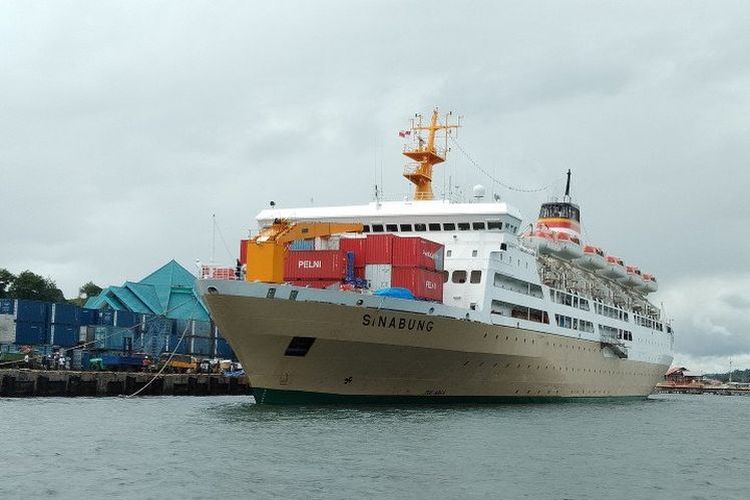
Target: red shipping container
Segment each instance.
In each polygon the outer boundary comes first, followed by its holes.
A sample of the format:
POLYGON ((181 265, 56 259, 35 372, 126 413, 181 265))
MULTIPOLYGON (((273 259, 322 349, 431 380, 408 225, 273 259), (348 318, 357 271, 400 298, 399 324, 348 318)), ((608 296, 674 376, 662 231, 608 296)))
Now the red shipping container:
POLYGON ((392 251, 392 265, 395 267, 416 267, 431 270, 437 270, 441 271, 443 267, 443 255, 444 249, 443 245, 420 237, 398 237, 393 240, 392 251))
POLYGON ((335 284, 340 284, 340 281, 322 280, 294 280, 289 283, 294 286, 321 289, 327 288, 335 284))
POLYGON ((247 249, 248 241, 250 240, 244 239, 240 241, 240 255, 239 259, 241 264, 247 264, 247 249))
POLYGON ((395 237, 391 234, 381 234, 377 235, 368 235, 365 246, 365 264, 391 264, 392 258, 392 249, 393 241, 395 237))
POLYGON ((366 264, 366 248, 367 238, 341 238, 339 242, 339 249, 344 252, 353 252, 355 256, 354 264, 355 268, 363 268, 366 264))
POLYGON ((403 267, 395 267, 392 269, 391 282, 392 287, 406 288, 412 292, 416 298, 423 300, 427 300, 439 302, 443 302, 443 276, 442 272, 417 268, 403 267))
POLYGON ((312 251, 300 251, 290 252, 286 255, 284 278, 287 281, 300 280, 341 280, 345 277, 346 267, 345 255, 340 250, 316 250, 312 251))

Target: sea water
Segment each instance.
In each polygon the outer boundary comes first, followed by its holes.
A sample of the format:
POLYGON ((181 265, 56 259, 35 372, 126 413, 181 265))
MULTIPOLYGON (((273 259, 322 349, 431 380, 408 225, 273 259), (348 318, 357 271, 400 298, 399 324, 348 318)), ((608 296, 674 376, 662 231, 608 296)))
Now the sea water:
POLYGON ((432 498, 633 499, 644 498, 750 498, 750 397, 662 395, 639 401, 492 406, 316 407, 255 406, 251 397, 192 397, 0 399, 0 498, 432 498))

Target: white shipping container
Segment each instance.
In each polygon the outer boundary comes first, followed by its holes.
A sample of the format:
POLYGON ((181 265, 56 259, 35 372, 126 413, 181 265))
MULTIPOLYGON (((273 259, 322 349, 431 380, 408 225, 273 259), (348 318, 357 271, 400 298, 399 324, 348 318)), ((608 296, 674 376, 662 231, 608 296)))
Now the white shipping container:
POLYGON ((16 329, 15 324, 14 315, 8 315, 4 314, 0 316, 0 344, 11 344, 15 343, 16 339, 16 329))
POLYGON ((368 287, 372 290, 376 290, 391 287, 392 266, 389 264, 370 264, 365 266, 365 278, 368 283, 368 287))
POLYGON ((340 250, 340 237, 336 235, 328 237, 316 237, 314 241, 314 250, 340 250))

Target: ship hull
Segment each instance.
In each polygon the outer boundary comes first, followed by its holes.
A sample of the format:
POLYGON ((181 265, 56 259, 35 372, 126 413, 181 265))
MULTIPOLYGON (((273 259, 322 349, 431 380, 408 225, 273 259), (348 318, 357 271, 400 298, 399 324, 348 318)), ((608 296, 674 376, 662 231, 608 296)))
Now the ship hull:
POLYGON ((614 398, 644 398, 650 394, 671 363, 671 357, 652 363, 619 358, 598 342, 479 322, 400 311, 318 302, 223 294, 205 294, 204 298, 216 323, 242 363, 259 404, 319 404, 323 403, 384 404, 436 403, 453 404, 544 402, 614 398))

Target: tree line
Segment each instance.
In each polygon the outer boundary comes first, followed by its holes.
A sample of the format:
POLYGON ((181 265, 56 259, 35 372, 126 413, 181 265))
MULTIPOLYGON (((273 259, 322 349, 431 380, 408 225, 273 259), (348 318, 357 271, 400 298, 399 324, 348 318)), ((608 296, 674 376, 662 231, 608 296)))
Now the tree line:
POLYGON ((67 302, 77 305, 82 306, 88 298, 98 295, 103 289, 91 281, 86 283, 79 288, 79 296, 71 299, 66 299, 63 293, 51 278, 38 275, 29 270, 24 271, 16 275, 4 268, 0 268, 0 298, 35 300, 58 303, 67 302))
MULTIPOLYGON (((738 370, 740 369, 731 371, 732 377, 732 381, 742 383, 750 383, 750 369, 738 370)), ((729 372, 725 373, 706 374, 705 377, 714 379, 719 380, 725 383, 729 381, 729 377, 730 373, 729 372)))

